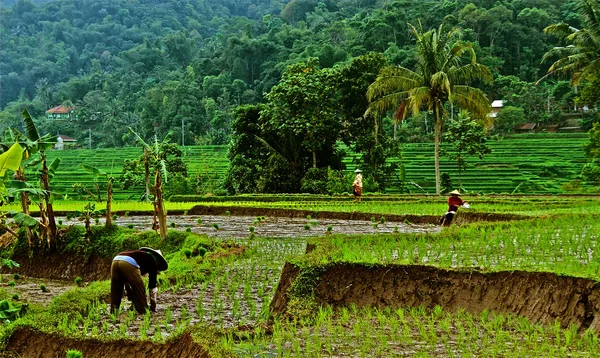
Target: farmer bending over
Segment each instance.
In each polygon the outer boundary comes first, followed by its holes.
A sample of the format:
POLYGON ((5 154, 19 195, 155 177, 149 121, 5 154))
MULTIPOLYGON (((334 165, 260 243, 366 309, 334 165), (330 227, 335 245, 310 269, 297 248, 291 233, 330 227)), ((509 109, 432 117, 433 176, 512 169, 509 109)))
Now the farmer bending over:
POLYGON ((361 170, 360 169, 356 169, 355 174, 356 172, 356 177, 352 185, 353 189, 354 201, 359 201, 360 203, 362 196, 362 191, 363 187, 361 170))
POLYGON ((443 216, 440 220, 440 224, 443 226, 450 226, 455 215, 459 207, 465 205, 465 207, 468 207, 468 203, 460 198, 461 193, 457 190, 450 192, 451 196, 448 199, 448 205, 449 207, 447 212, 443 216))
POLYGON ((156 312, 157 284, 157 276, 158 272, 166 270, 168 265, 160 250, 155 250, 147 247, 143 247, 138 250, 122 252, 117 255, 113 260, 111 267, 111 312, 115 312, 120 306, 125 285, 127 285, 127 294, 138 313, 144 314, 148 308, 144 283, 142 279, 142 275, 149 274, 149 280, 148 287, 150 294, 150 311, 156 312))

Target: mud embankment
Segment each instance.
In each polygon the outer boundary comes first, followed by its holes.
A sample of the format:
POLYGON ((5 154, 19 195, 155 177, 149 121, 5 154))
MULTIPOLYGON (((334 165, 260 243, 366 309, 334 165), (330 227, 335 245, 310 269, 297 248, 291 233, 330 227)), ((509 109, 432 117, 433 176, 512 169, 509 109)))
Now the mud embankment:
MULTIPOLYGON (((584 329, 591 328, 600 333, 600 282, 587 279, 561 276, 551 273, 521 272, 523 271, 490 273, 450 271, 426 266, 367 266, 356 264, 333 264, 320 275, 315 291, 316 300, 320 304, 339 306, 374 306, 409 307, 422 306, 430 308, 440 305, 444 310, 455 311, 462 309, 475 315, 485 310, 507 314, 517 314, 539 323, 552 324, 557 319, 564 328, 572 324, 584 329)), ((287 301, 287 290, 300 273, 300 269, 293 265, 287 263, 282 273, 280 283, 272 302, 271 308, 275 314, 285 312, 287 301)))
POLYGON ((13 333, 8 341, 6 351, 1 353, 3 357, 11 357, 46 358, 64 357, 67 350, 74 349, 81 351, 85 358, 141 357, 164 358, 179 357, 183 358, 210 357, 206 350, 200 344, 196 343, 190 335, 186 334, 162 344, 158 344, 145 341, 135 341, 122 339, 114 341, 103 341, 96 339, 90 339, 80 340, 24 328, 19 328, 13 333))
POLYGON ((45 253, 41 254, 36 254, 32 257, 26 256, 16 256, 11 259, 19 263, 20 267, 9 269, 4 267, 1 272, 17 273, 25 276, 52 279, 73 281, 76 277, 80 277, 85 281, 105 280, 110 278, 110 273, 111 259, 102 258, 94 255, 87 257, 76 256, 72 254, 56 253, 45 253))
MULTIPOLYGON (((384 216, 386 221, 397 222, 409 222, 415 224, 438 224, 442 213, 438 216, 432 215, 406 215, 378 214, 358 212, 341 212, 323 211, 297 210, 273 208, 239 207, 233 206, 211 206, 197 205, 188 211, 188 215, 228 215, 243 216, 268 216, 298 218, 305 218, 310 215, 312 219, 362 220, 368 221, 373 217, 377 218, 384 216)), ((497 221, 506 221, 526 219, 526 216, 511 214, 461 212, 456 218, 456 223, 466 223, 482 221, 496 222, 497 221)))

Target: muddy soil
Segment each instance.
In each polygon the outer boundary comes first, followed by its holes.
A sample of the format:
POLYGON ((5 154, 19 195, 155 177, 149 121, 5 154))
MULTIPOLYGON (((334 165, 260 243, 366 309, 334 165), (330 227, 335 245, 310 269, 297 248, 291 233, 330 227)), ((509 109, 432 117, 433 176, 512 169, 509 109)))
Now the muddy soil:
MULTIPOLYGON (((356 264, 336 264, 329 267, 320 275, 315 292, 318 303, 339 306, 376 306, 409 307, 423 306, 430 308, 440 305, 444 310, 455 311, 462 309, 471 313, 479 313, 484 310, 521 315, 533 321, 552 325, 557 319, 564 327, 574 324, 582 329, 592 328, 600 333, 600 284, 596 281, 586 279, 560 276, 550 273, 520 272, 522 271, 490 273, 450 271, 426 266, 407 266, 399 265, 377 266, 367 266, 356 264)), ((281 286, 277 290, 271 306, 275 313, 284 313, 287 301, 286 290, 299 274, 300 270, 288 263, 281 274, 281 286)))
MULTIPOLYGON (((315 219, 331 219, 347 221, 350 220, 358 220, 367 221, 374 217, 379 218, 381 214, 376 214, 357 212, 344 212, 322 211, 299 210, 272 208, 242 207, 236 206, 221 206, 197 205, 187 212, 191 215, 227 215, 228 211, 230 215, 239 216, 272 216, 294 218, 305 218, 309 215, 315 219)), ((514 214, 492 213, 461 212, 457 217, 455 223, 457 224, 484 221, 503 221, 520 220, 528 217, 514 214)), ((395 222, 407 222, 418 224, 437 224, 442 214, 442 211, 439 216, 425 215, 392 215, 388 214, 384 215, 388 221, 395 222)))
MULTIPOLYGON (((254 227, 254 236, 267 237, 304 237, 319 236, 325 234, 330 225, 332 233, 347 234, 364 234, 391 233, 396 230, 401 233, 416 232, 439 232, 441 227, 431 224, 407 224, 403 222, 389 222, 386 215, 386 223, 380 223, 380 216, 374 217, 378 220, 376 227, 370 219, 364 220, 340 219, 320 219, 301 217, 291 217, 263 216, 265 220, 259 220, 254 216, 184 215, 168 215, 169 229, 184 230, 190 228, 192 232, 220 238, 240 238, 247 237, 251 234, 250 227, 254 227)), ((134 228, 140 230, 147 230, 152 228, 152 216, 120 216, 114 222, 120 226, 134 228)), ((68 220, 64 217, 58 217, 64 225, 83 225, 80 221, 74 219, 68 220)), ((101 219, 100 224, 105 220, 101 219)))
POLYGON ((47 305, 55 297, 75 287, 75 283, 66 281, 43 279, 19 276, 16 280, 13 275, 5 274, 0 276, 0 288, 4 289, 11 297, 16 293, 19 297, 19 302, 24 303, 33 303, 47 305), (42 284, 46 290, 40 289, 42 284))
POLYGON ((95 339, 80 340, 52 334, 45 333, 25 328, 19 328, 11 336, 7 344, 7 349, 3 356, 9 357, 47 358, 64 357, 66 349, 79 349, 85 358, 141 357, 164 358, 178 357, 183 358, 209 357, 208 353, 202 346, 195 342, 189 334, 185 334, 164 344, 157 344, 146 341, 136 341, 121 339, 113 341, 106 341, 95 339))

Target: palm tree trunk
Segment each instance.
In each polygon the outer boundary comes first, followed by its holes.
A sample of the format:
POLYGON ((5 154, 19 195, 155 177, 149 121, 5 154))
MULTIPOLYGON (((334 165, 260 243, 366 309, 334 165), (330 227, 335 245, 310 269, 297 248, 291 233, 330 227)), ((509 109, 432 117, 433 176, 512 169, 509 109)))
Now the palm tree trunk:
POLYGON ((144 200, 148 201, 150 196, 149 179, 150 175, 149 164, 149 156, 148 149, 144 147, 144 156, 145 176, 145 181, 146 199, 144 200))
POLYGON ((167 234, 167 217, 164 206, 162 194, 162 176, 160 172, 161 171, 157 171, 156 177, 155 194, 155 204, 158 217, 160 234, 162 240, 166 239, 167 234))
POLYGON ((107 184, 107 192, 106 213, 106 221, 105 226, 106 228, 110 228, 112 224, 112 218, 111 203, 113 194, 112 189, 113 182, 112 178, 109 178, 107 184))
POLYGON ((435 168, 436 195, 441 195, 440 180, 440 176, 439 153, 439 144, 441 133, 441 120, 439 117, 439 109, 436 105, 433 110, 434 118, 434 134, 435 168))
POLYGON ((316 151, 314 150, 312 151, 313 163, 313 168, 316 168, 317 166, 316 151))

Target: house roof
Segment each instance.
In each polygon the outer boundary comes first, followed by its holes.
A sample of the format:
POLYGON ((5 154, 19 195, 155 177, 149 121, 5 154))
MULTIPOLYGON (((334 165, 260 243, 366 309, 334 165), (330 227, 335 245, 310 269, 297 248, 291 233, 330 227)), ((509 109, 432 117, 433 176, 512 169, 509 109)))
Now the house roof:
POLYGON ((529 122, 531 123, 526 123, 519 125, 515 126, 515 129, 518 130, 530 130, 534 129, 537 125, 538 124, 534 123, 529 122))
POLYGON ((72 107, 61 105, 54 107, 46 111, 46 113, 51 114, 69 114, 74 108, 72 107))
POLYGON ((492 108, 499 108, 503 107, 503 100, 494 100, 491 105, 492 108))
POLYGON ((59 135, 56 137, 62 139, 63 142, 77 142, 77 140, 71 137, 64 135, 59 135))

